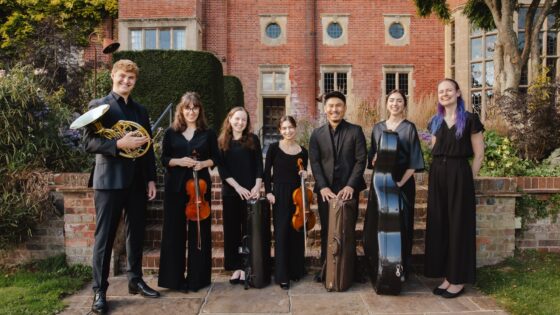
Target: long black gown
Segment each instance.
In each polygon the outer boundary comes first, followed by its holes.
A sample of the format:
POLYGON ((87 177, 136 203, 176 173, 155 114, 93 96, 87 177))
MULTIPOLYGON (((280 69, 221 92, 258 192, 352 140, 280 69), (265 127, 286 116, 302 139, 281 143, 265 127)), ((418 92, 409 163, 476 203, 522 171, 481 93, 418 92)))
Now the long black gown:
POLYGON ((452 284, 474 283, 476 278, 476 203, 473 177, 469 159, 474 155, 471 140, 471 134, 482 132, 484 128, 477 115, 467 112, 466 120, 463 135, 459 140, 455 137, 456 126, 448 127, 444 120, 436 133, 436 142, 432 152, 433 160, 430 168, 429 181, 427 219, 425 246, 425 276, 430 277, 445 278, 452 284))
MULTIPOLYGON (((193 177, 192 169, 183 167, 169 167, 169 161, 173 158, 181 158, 187 156, 192 156, 194 150, 198 155, 198 160, 212 159, 216 166, 219 162, 219 154, 216 133, 211 130, 196 130, 191 140, 187 140, 181 133, 170 128, 165 133, 162 145, 162 164, 166 167, 165 180, 164 213, 164 222, 162 235, 158 286, 173 289, 181 289, 186 284, 189 290, 195 291, 210 284, 211 280, 211 217, 200 221, 201 249, 197 248, 198 239, 197 222, 186 219, 185 210, 188 199, 185 189, 186 182, 193 177), (188 240, 188 258, 185 262, 185 244, 188 240), (184 277, 186 263, 187 277, 184 277)), ((212 185, 208 168, 198 171, 198 176, 207 182, 207 189, 205 199, 211 205, 211 189, 212 185)))
MULTIPOLYGON (((423 171, 425 166, 418 135, 416 127, 413 123, 405 119, 397 127, 395 131, 399 135, 397 166, 393 178, 395 182, 400 181, 407 169, 413 169, 417 172, 423 171)), ((410 258, 412 251, 414 228, 414 217, 415 197, 416 189, 414 177, 412 177, 400 188, 406 197, 409 205, 404 209, 405 224, 403 234, 404 251, 406 254, 403 260, 406 273, 410 268, 410 258)), ((371 137, 371 146, 368 155, 368 168, 373 168, 371 162, 377 151, 377 144, 382 134, 387 128, 386 121, 382 121, 374 125, 371 137)), ((365 226, 368 226, 369 217, 374 213, 373 207, 377 204, 372 202, 376 198, 372 182, 370 186, 365 226)))
POLYGON ((254 145, 253 149, 246 147, 238 140, 231 140, 229 150, 225 151, 220 149, 220 159, 221 163, 218 169, 222 182, 223 218, 224 248, 224 270, 235 270, 244 268, 243 257, 237 250, 242 244, 242 238, 247 232, 247 206, 246 201, 241 199, 235 189, 226 182, 226 179, 231 177, 240 185, 250 191, 255 185, 257 178, 262 178, 263 170, 262 152, 259 138, 253 134, 248 134, 252 139, 254 145))
POLYGON ((265 164, 264 181, 266 194, 271 193, 275 196, 275 203, 273 206, 273 215, 275 250, 275 282, 278 284, 283 283, 287 283, 291 280, 298 280, 303 277, 305 271, 304 248, 304 240, 303 229, 299 232, 294 229, 291 225, 291 219, 295 209, 292 197, 293 191, 300 186, 300 177, 298 174, 297 161, 300 157, 303 161, 304 169, 307 169, 308 153, 306 149, 302 147, 300 153, 293 155, 287 154, 279 148, 279 143, 277 142, 270 145, 266 158, 265 164))

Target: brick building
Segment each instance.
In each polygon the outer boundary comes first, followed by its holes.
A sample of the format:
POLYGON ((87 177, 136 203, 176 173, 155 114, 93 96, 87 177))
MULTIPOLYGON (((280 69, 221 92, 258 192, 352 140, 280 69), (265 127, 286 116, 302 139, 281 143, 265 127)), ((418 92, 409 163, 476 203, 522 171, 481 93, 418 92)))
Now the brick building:
MULTIPOLYGON (((223 64, 224 74, 238 76, 243 84, 246 104, 256 131, 263 135, 266 143, 276 131, 276 121, 283 113, 313 121, 320 118, 321 108, 315 99, 323 93, 335 89, 343 91, 348 98, 348 118, 353 121, 360 113, 359 108, 364 105, 373 106, 384 98, 386 92, 394 88, 406 90, 411 107, 423 97, 435 92, 435 84, 444 76, 454 78, 459 82, 469 108, 484 115, 485 107, 492 99, 494 41, 496 37, 496 31, 485 32, 473 28, 462 12, 465 0, 448 0, 453 20, 445 25, 435 18, 417 18, 413 2, 405 0, 384 1, 378 0, 314 0, 277 2, 250 0, 225 1, 221 0, 119 0, 119 16, 114 28, 105 26, 105 33, 118 38, 123 50, 166 49, 204 50, 214 53, 223 64)), ((550 16, 543 25, 539 46, 542 63, 552 69, 550 76, 558 76, 559 51, 558 30, 551 30, 554 20, 550 16)), ((522 40, 526 9, 521 8, 514 16, 515 28, 522 40)), ((520 87, 525 88, 534 75, 525 69, 520 87)))
POLYGON ((383 98, 387 91, 397 87, 406 91, 414 107, 414 100, 435 90, 434 85, 444 76, 444 25, 434 18, 425 19, 416 17, 414 3, 405 0, 385 1, 359 0, 334 1, 316 0, 275 2, 250 0, 227 1, 209 0, 172 1, 168 0, 120 0, 117 27, 118 39, 123 50, 160 49, 180 49, 212 51, 223 64, 224 74, 238 76, 243 83, 246 106, 251 114, 255 132, 262 132, 267 140, 276 130, 276 120, 285 113, 312 120, 320 117, 320 108, 316 100, 317 96, 327 91, 335 89, 343 91, 348 97, 348 115, 351 120, 357 115, 357 107, 361 104, 374 104, 383 98))

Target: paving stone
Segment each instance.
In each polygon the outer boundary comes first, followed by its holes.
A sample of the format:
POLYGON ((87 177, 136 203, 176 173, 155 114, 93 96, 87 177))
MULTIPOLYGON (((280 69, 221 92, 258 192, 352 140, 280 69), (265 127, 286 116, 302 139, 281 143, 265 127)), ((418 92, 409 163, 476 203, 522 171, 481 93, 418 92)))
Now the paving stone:
POLYGON ((202 314, 213 313, 262 313, 263 311, 273 313, 288 313, 290 309, 290 303, 287 291, 281 289, 276 285, 270 285, 261 289, 251 288, 245 291, 242 285, 232 285, 227 282, 215 282, 202 309, 202 314))
MULTIPOLYGON (((440 283, 442 279, 430 279, 420 276, 412 275, 403 286, 403 293, 399 296, 391 296, 377 295, 373 289, 371 283, 354 283, 347 292, 327 292, 322 283, 315 283, 310 274, 298 282, 293 282, 289 291, 281 290, 278 285, 272 284, 262 289, 254 289, 244 290, 242 285, 232 285, 228 282, 231 272, 213 274, 212 284, 208 287, 195 292, 184 293, 157 287, 157 276, 145 276, 144 279, 151 287, 160 291, 163 297, 157 299, 150 299, 128 294, 128 279, 124 276, 113 277, 109 279, 108 300, 111 314, 162 314, 166 315, 181 314, 203 314, 207 315, 218 314, 302 314, 306 315, 355 314, 411 314, 452 314, 487 315, 494 314, 503 315, 507 313, 498 307, 494 299, 482 294, 472 286, 467 286, 465 294, 455 299, 444 299, 431 293, 432 287, 440 283)), ((69 305, 61 314, 68 315, 89 313, 92 301, 92 285, 89 284, 73 295, 65 298, 64 302, 69 305)))
POLYGON ((424 294, 412 295, 396 296, 378 295, 375 293, 371 293, 367 294, 361 293, 362 298, 368 307, 370 314, 405 313, 445 312, 449 312, 449 309, 441 302, 442 298, 431 295, 424 294))
POLYGON ((358 314, 368 314, 367 306, 364 303, 358 294, 342 292, 325 292, 321 294, 297 295, 291 296, 291 310, 293 315, 311 315, 315 314, 322 315, 342 315, 347 314, 351 315, 358 314))

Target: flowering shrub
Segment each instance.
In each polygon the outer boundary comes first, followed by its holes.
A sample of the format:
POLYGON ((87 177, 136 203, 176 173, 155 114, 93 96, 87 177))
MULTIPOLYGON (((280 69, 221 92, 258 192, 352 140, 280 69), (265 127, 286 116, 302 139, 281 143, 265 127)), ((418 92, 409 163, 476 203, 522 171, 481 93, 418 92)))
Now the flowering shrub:
POLYGON ((527 169, 533 165, 529 162, 518 157, 518 153, 510 140, 506 137, 499 136, 496 132, 492 131, 484 132, 485 152, 485 156, 482 168, 480 174, 484 176, 520 176, 524 175, 527 169))
POLYGON ((430 132, 426 130, 419 130, 418 133, 420 139, 421 147, 425 164, 425 170, 428 171, 432 161, 431 149, 430 146, 431 142, 431 138, 432 136, 430 132))

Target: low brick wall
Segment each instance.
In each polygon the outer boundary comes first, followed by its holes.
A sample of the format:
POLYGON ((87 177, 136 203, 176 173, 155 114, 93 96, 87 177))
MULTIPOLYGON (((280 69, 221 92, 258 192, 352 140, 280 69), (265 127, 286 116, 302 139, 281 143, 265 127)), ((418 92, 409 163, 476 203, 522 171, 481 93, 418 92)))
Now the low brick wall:
MULTIPOLYGON (((516 247, 522 250, 527 249, 536 249, 540 251, 553 252, 560 253, 560 218, 555 222, 552 218, 538 219, 534 222, 528 222, 526 231, 517 231, 516 247)), ((520 190, 524 193, 535 196, 541 199, 548 199, 551 195, 560 193, 560 177, 550 177, 546 178, 538 177, 521 177, 517 179, 517 184, 520 190)))
MULTIPOLYGON (((522 192, 543 195, 547 195, 560 192, 560 178, 505 178, 485 177, 476 179, 477 215, 477 266, 494 264, 512 256, 516 246, 522 249, 536 249, 556 252, 560 252, 560 222, 553 223, 549 218, 528 224, 529 229, 523 233, 515 230, 515 200, 522 192)), ((79 173, 53 174, 52 187, 64 197, 64 216, 51 219, 40 226, 32 239, 14 251, 0 253, 0 265, 31 259, 42 258, 64 252, 69 263, 91 264, 92 251, 95 227, 95 210, 93 202, 93 191, 86 187, 89 174, 79 173)), ((117 238, 114 248, 114 257, 121 257, 124 252, 124 238, 117 238)), ((418 189, 424 189, 423 196, 427 185, 427 174, 417 174, 418 189)), ((162 207, 161 191, 151 206, 162 207)), ((213 198, 213 202, 219 202, 220 198, 219 193, 213 198)), ((113 261, 112 267, 118 267, 120 261, 113 261)), ((365 178, 371 179, 371 171, 367 171, 365 178)), ((213 217, 213 224, 218 224, 219 218, 213 217)), ((219 181, 215 180, 214 187, 220 185, 219 181)), ((365 192, 360 198, 366 198, 365 192)), ((118 235, 125 235, 120 231, 118 235)))
POLYGON ((517 191, 517 187, 515 178, 482 177, 476 179, 475 184, 477 209, 476 207, 477 227, 476 237, 477 247, 477 266, 481 266, 495 264, 513 255, 515 247, 515 198, 521 195, 517 191))

